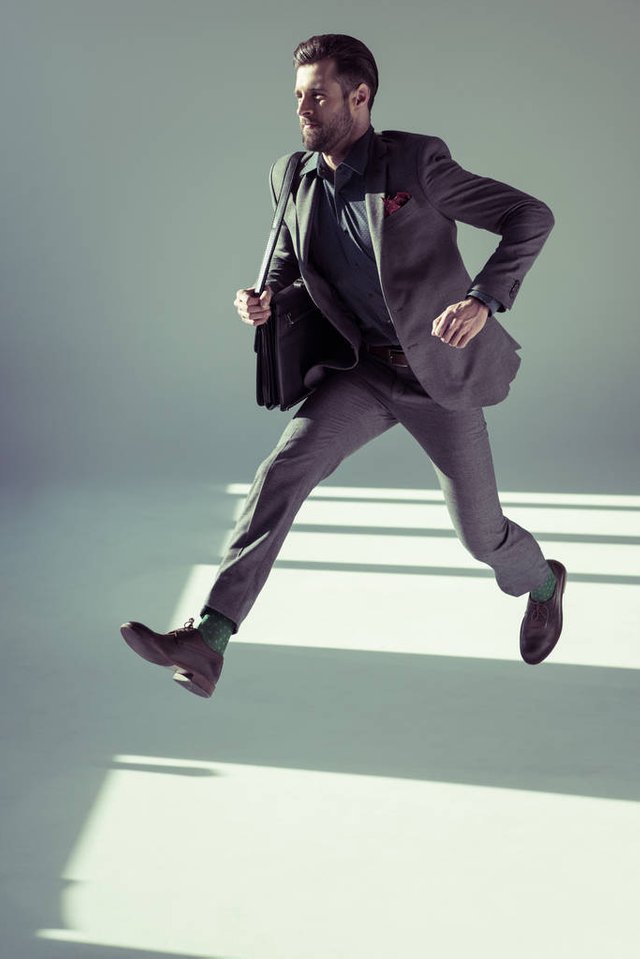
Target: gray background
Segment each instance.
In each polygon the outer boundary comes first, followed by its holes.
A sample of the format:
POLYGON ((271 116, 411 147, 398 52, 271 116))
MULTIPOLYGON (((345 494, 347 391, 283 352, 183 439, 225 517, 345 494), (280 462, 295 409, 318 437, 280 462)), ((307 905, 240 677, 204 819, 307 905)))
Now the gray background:
MULTIPOLYGON (((515 307, 499 317, 523 346, 521 369, 506 403, 488 410, 501 489, 628 493, 637 492, 637 156, 637 5, 629 0, 603 2, 403 2, 381 6, 325 0, 322 13, 282 0, 265 4, 151 0, 1 1, 0 91, 2 116, 0 289, 3 336, 2 362, 3 474, 7 483, 132 482, 184 477, 248 481, 291 415, 261 409, 255 404, 253 333, 235 314, 233 295, 256 278, 272 213, 266 175, 275 157, 302 147, 294 109, 292 52, 298 41, 318 32, 347 32, 367 42, 379 62, 381 85, 371 117, 375 130, 400 129, 441 136, 464 168, 508 182, 546 201, 555 214, 556 227, 520 290, 515 307)), ((412 439, 399 426, 344 463, 330 482, 398 486, 435 486, 435 476, 412 439)), ((472 277, 494 249, 500 237, 460 224, 458 237, 472 277)))

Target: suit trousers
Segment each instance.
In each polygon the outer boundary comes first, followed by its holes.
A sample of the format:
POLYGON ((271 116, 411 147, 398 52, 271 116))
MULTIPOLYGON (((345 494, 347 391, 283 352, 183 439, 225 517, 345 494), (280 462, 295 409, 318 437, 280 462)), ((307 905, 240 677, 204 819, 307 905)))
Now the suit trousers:
POLYGON ((248 614, 268 576, 299 508, 316 485, 328 477, 347 456, 400 422, 422 447, 434 466, 455 532, 466 549, 477 559, 491 567, 501 590, 517 597, 543 584, 548 574, 547 562, 532 534, 503 515, 499 500, 486 422, 482 408, 452 410, 443 408, 428 395, 409 367, 395 366, 363 350, 354 369, 330 372, 310 396, 305 399, 285 427, 274 449, 259 465, 201 614, 211 607, 234 622, 234 633, 248 614))

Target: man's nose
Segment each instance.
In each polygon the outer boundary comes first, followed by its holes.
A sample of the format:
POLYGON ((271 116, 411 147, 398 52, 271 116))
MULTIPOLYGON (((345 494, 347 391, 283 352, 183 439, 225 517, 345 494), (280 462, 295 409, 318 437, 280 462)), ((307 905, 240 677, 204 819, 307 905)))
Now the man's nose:
POLYGON ((297 112, 296 110, 298 116, 308 116, 310 112, 310 101, 302 99, 300 99, 298 103, 297 112))

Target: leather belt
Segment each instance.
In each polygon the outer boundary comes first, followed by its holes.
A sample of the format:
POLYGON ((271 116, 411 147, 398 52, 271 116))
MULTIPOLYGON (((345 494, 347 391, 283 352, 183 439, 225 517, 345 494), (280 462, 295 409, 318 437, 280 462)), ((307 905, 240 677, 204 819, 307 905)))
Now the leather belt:
POLYGON ((409 366, 403 351, 396 348, 383 346, 373 346, 365 343, 366 351, 385 360, 391 365, 407 367, 409 366))

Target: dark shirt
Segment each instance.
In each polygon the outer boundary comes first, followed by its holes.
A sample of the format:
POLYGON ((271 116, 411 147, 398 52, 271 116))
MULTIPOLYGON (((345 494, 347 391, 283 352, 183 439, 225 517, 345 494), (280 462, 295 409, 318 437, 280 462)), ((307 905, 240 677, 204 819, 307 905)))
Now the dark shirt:
MULTIPOLYGON (((371 124, 367 131, 353 143, 344 159, 334 172, 326 163, 321 152, 315 152, 301 168, 301 175, 317 175, 322 182, 310 245, 309 256, 315 267, 338 293, 359 324, 365 341, 373 345, 387 345, 402 349, 391 318, 385 303, 371 240, 365 202, 365 171, 369 157, 374 130, 371 124)), ((486 294, 470 290, 467 295, 475 295, 489 306, 492 313, 501 305, 486 294)))
POLYGON ((345 158, 334 172, 326 163, 321 152, 315 153, 302 168, 301 176, 315 172, 322 182, 308 255, 318 270, 338 292, 360 325, 364 340, 369 343, 391 345, 401 349, 393 324, 384 300, 371 240, 366 210, 364 176, 374 127, 370 125, 366 133, 352 144, 345 158))

